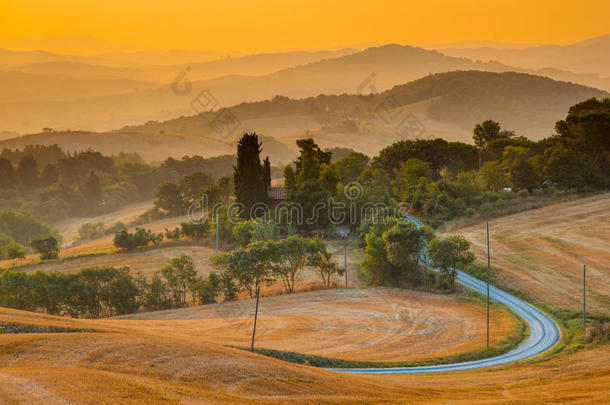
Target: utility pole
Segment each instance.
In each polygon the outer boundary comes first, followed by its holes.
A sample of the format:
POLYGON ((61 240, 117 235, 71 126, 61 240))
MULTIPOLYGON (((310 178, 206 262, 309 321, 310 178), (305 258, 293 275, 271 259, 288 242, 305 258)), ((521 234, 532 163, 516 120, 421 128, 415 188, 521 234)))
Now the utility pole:
POLYGON ((490 272, 490 255, 489 232, 489 228, 488 219, 486 219, 486 223, 487 245, 487 300, 487 349, 489 349, 489 332, 490 312, 490 288, 489 284, 490 272))
POLYGON ((103 217, 103 231, 104 239, 106 236, 106 210, 105 208, 106 204, 105 199, 102 199, 103 217))
POLYGON ((345 237, 344 244, 344 261, 345 281, 345 288, 348 288, 348 276, 347 271, 348 273, 347 260, 347 237, 345 237))
POLYGON ((587 265, 583 264, 583 332, 585 331, 586 327, 586 266, 587 265))
POLYGON ((257 320, 258 308, 259 304, 259 300, 260 286, 257 286, 256 291, 256 304, 254 322, 251 343, 251 351, 253 352, 256 328, 257 320))
POLYGON ((217 211, 216 216, 216 255, 218 255, 219 251, 219 215, 217 211))

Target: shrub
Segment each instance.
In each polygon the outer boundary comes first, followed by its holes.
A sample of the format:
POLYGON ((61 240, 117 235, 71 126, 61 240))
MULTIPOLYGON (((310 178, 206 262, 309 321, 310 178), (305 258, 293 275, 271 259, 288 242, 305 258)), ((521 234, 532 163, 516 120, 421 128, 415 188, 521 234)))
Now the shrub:
POLYGON ((104 235, 103 222, 98 222, 96 223, 85 223, 79 228, 77 242, 81 242, 93 240, 100 238, 104 235))
POLYGON ((52 235, 46 235, 48 236, 35 238, 30 244, 33 249, 38 253, 39 253, 42 260, 49 260, 57 258, 60 250, 59 241, 52 235))
POLYGON ((199 239, 207 234, 209 230, 210 226, 208 220, 201 222, 187 222, 181 223, 181 231, 184 236, 190 237, 195 239, 199 239))
POLYGON ((524 200, 528 200, 526 199, 528 198, 530 193, 529 192, 527 189, 523 189, 518 192, 519 199, 520 198, 524 200))
POLYGON ((135 233, 130 233, 126 230, 122 230, 115 234, 114 241, 114 245, 115 247, 127 250, 131 250, 135 249, 139 247, 143 247, 147 246, 150 242, 154 242, 158 241, 158 235, 153 234, 150 230, 146 230, 142 228, 136 228, 135 233))
POLYGON ((179 227, 175 227, 173 230, 165 229, 165 237, 170 240, 176 240, 180 238, 181 234, 181 230, 179 227))
POLYGON ((500 199, 500 195, 498 193, 492 192, 487 195, 488 199, 489 202, 493 203, 500 199))

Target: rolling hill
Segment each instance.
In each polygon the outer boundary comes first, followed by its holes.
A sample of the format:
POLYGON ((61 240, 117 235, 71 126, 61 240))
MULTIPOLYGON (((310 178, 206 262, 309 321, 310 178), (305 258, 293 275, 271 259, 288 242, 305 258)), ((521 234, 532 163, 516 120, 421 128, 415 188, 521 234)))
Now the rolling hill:
POLYGON ((18 83, 16 99, 14 90, 0 102, 0 131, 31 133, 48 126, 59 130, 74 129, 97 131, 105 131, 125 125, 135 125, 152 120, 164 120, 229 106, 244 102, 262 101, 280 95, 293 98, 313 97, 319 94, 366 94, 383 92, 396 85, 418 79, 430 74, 458 70, 475 70, 495 72, 515 71, 542 75, 610 90, 610 79, 601 78, 593 74, 577 74, 553 68, 541 70, 524 69, 495 62, 483 62, 444 55, 439 52, 401 45, 385 45, 356 52, 352 49, 320 52, 302 52, 254 55, 190 64, 174 64, 169 66, 132 64, 127 67, 109 67, 99 59, 58 61, 45 54, 44 64, 29 63, 2 73, 0 77, 0 88, 14 88, 18 83), (207 101, 199 106, 195 105, 204 92, 207 101), (13 81, 14 75, 27 77, 27 81, 13 81), (80 85, 84 80, 95 81, 95 85, 91 84, 80 85), (171 89, 175 80, 179 90, 171 89))
POLYGON ((598 74, 603 77, 610 77, 610 34, 603 36, 565 45, 544 45, 522 49, 499 49, 491 46, 463 48, 447 48, 439 49, 443 54, 459 57, 464 57, 489 61, 494 61, 534 69, 549 67, 587 74, 598 74))
POLYGON ((245 128, 273 137, 288 144, 294 144, 295 139, 305 136, 315 137, 323 147, 349 146, 368 154, 374 154, 381 148, 399 139, 422 137, 441 137, 452 140, 470 141, 474 125, 486 119, 496 119, 506 129, 514 130, 517 134, 537 139, 550 135, 556 121, 563 118, 571 105, 591 97, 609 97, 607 92, 570 83, 556 81, 543 77, 513 72, 497 73, 474 71, 456 71, 431 75, 373 95, 350 95, 320 96, 302 99, 279 97, 260 102, 244 103, 218 111, 161 122, 151 122, 138 126, 124 127, 121 131, 149 133, 178 132, 214 136, 213 123, 223 116, 233 116, 245 128))
POLYGON ((474 125, 486 119, 493 119, 500 122, 502 127, 533 139, 538 139, 551 135, 556 121, 564 118, 570 106, 591 97, 603 98, 610 95, 601 90, 533 75, 513 72, 498 73, 475 71, 456 71, 429 75, 377 94, 327 95, 298 99, 277 96, 269 100, 240 104, 210 112, 125 127, 109 132, 60 131, 39 133, 0 142, 0 148, 21 148, 28 144, 57 144, 68 150, 83 150, 89 147, 107 154, 116 154, 122 151, 136 151, 148 160, 162 160, 169 156, 180 157, 187 154, 200 154, 206 157, 234 153, 234 141, 245 131, 255 131, 263 136, 263 154, 269 154, 275 164, 288 162, 296 155, 294 141, 303 137, 314 137, 322 147, 342 147, 348 144, 354 149, 370 155, 374 154, 387 145, 400 139, 441 137, 446 139, 470 142, 474 125))

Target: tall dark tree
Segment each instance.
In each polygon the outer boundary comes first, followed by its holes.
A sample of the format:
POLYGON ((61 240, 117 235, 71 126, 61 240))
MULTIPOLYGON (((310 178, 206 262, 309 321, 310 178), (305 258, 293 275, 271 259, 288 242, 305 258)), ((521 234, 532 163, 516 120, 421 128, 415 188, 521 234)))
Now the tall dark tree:
POLYGON ((22 185, 27 188, 31 188, 35 187, 38 181, 38 166, 36 160, 30 155, 25 155, 20 161, 18 165, 17 171, 18 177, 22 185))
POLYGON ((11 188, 15 186, 15 172, 13 167, 11 163, 8 159, 0 158, 0 189, 11 188))
POLYGON ((267 188, 271 186, 271 166, 270 161, 268 155, 263 162, 263 169, 262 173, 263 179, 263 183, 267 188))
POLYGON ((59 180, 59 172, 55 164, 47 164, 44 168, 41 174, 40 178, 40 182, 41 186, 47 186, 51 185, 55 183, 59 180))
POLYGON ((252 206, 257 203, 267 201, 267 188, 263 181, 263 168, 260 158, 261 146, 256 133, 245 133, 239 141, 237 149, 237 164, 234 168, 234 178, 235 194, 238 202, 242 204, 245 209, 242 215, 247 218, 250 218, 252 206))
POLYGON ((99 178, 95 173, 96 172, 91 171, 86 181, 83 185, 81 189, 82 194, 86 199, 89 205, 91 211, 95 210, 101 202, 102 197, 103 193, 103 188, 101 182, 99 178))

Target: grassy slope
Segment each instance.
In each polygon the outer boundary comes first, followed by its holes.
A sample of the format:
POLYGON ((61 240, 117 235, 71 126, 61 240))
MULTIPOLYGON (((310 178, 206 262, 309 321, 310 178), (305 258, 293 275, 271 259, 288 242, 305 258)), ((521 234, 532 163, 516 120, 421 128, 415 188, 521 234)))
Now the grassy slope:
MULTIPOLYGON (((588 311, 600 315, 610 315, 610 227, 610 194, 603 194, 587 198, 566 202, 491 220, 490 227, 492 266, 501 276, 506 284, 523 291, 540 300, 557 307, 578 311, 582 309, 582 264, 588 264, 587 295, 588 311)), ((484 224, 475 224, 454 230, 453 233, 461 233, 471 241, 478 260, 486 262, 485 233, 484 224)))

